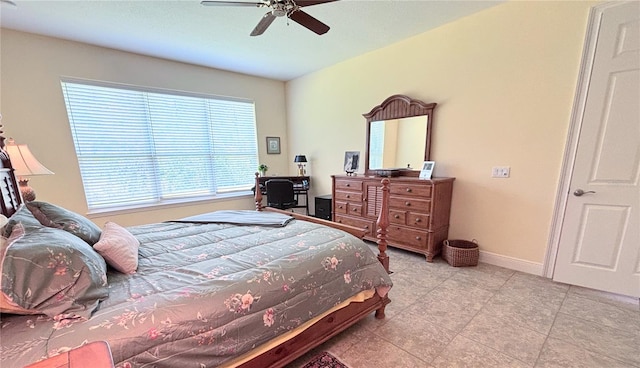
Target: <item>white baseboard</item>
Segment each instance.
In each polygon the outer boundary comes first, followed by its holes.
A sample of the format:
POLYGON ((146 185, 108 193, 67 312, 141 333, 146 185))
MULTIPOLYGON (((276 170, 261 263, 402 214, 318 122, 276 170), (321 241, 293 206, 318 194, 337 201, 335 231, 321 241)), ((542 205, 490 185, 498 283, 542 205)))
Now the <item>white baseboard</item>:
POLYGON ((490 264, 514 270, 539 276, 543 276, 543 264, 519 259, 481 250, 479 253, 479 262, 490 264))

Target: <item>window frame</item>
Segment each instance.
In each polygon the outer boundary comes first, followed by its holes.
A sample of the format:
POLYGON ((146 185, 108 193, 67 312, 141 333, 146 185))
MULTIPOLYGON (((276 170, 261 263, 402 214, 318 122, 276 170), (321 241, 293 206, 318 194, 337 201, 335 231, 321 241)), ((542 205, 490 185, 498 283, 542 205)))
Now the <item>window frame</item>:
MULTIPOLYGON (((245 130, 253 134, 253 144, 248 154, 250 163, 245 164, 245 171, 253 173, 259 161, 259 149, 257 139, 257 122, 255 101, 250 99, 179 90, 143 86, 111 82, 91 80, 68 77, 61 77, 60 82, 70 131, 72 136, 77 162, 89 215, 102 215, 106 213, 124 213, 137 212, 146 210, 197 204, 207 202, 232 199, 252 195, 253 182, 235 183, 237 188, 219 187, 214 185, 214 189, 211 193, 174 196, 169 196, 159 188, 155 193, 153 201, 123 202, 111 204, 90 204, 87 187, 81 166, 81 157, 78 153, 78 145, 75 134, 75 123, 71 121, 76 118, 69 109, 69 102, 66 89, 68 84, 78 84, 83 86, 111 88, 127 91, 139 92, 143 94, 160 94, 166 96, 184 97, 215 101, 221 101, 244 104, 249 104, 251 107, 241 108, 245 112, 250 111, 251 119, 245 119, 243 123, 252 122, 252 127, 245 130)), ((208 156, 215 159, 216 151, 220 146, 214 147, 214 137, 212 133, 207 137, 208 143, 208 156)), ((153 184, 158 187, 162 181, 161 171, 156 168, 152 170, 153 184)), ((215 181, 216 176, 223 177, 224 173, 211 168, 211 175, 206 176, 209 181, 215 181)), ((201 122, 210 130, 220 125, 215 125, 212 118, 208 117, 201 122)), ((148 137, 154 146, 157 142, 150 134, 148 137)), ((149 119, 151 114, 150 110, 147 106, 146 114, 149 119)), ((227 126, 232 123, 225 121, 222 125, 227 126)), ((149 159, 154 160, 159 159, 150 155, 149 159)), ((116 157, 122 159, 123 155, 112 155, 116 157)), ((150 120, 147 125, 154 125, 150 120)), ((215 166, 212 161, 211 166, 215 166)), ((231 136, 223 136, 227 138, 231 136)))

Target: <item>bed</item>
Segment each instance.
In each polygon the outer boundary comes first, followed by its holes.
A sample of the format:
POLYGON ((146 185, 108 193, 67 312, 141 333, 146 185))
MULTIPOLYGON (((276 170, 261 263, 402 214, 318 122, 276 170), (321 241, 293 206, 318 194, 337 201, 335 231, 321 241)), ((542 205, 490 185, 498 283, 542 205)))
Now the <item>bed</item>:
MULTIPOLYGON (((22 203, 11 164, 4 150, 0 150, 1 168, 2 213, 9 221, 3 228, 2 266, 2 312, 0 326, 0 367, 20 367, 96 341, 107 341, 116 367, 282 367, 372 313, 378 318, 384 318, 384 307, 390 302, 387 293, 391 286, 386 252, 387 200, 382 200, 377 255, 361 240, 364 230, 305 216, 262 207, 261 192, 256 190, 256 211, 220 211, 190 218, 125 228, 108 222, 102 230, 83 217, 54 204, 43 202, 22 203), (113 244, 130 244, 122 249, 102 248, 114 239, 113 244), (43 259, 30 255, 26 257, 19 251, 43 253, 43 259)), ((383 192, 388 194, 388 181, 382 180, 383 192)))

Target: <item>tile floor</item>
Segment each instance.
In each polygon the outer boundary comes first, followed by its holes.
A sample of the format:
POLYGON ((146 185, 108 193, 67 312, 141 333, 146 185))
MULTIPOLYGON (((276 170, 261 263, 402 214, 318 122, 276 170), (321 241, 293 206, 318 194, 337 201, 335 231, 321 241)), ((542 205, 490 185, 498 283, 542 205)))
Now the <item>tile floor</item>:
POLYGON ((640 309, 639 300, 554 282, 548 279, 482 263, 475 267, 451 267, 438 256, 434 263, 427 263, 423 256, 400 250, 389 249, 394 286, 390 292, 391 304, 387 306, 385 320, 376 320, 372 315, 291 364, 286 368, 298 368, 320 351, 329 351, 353 368, 526 367, 640 367, 640 309))

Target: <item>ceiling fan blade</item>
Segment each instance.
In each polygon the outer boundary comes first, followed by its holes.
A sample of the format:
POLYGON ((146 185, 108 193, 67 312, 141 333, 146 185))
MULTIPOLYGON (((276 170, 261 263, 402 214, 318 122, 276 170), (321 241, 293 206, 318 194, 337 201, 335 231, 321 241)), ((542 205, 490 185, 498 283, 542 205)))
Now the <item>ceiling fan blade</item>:
POLYGON ((268 4, 261 2, 252 2, 230 1, 222 1, 208 0, 200 1, 201 5, 208 6, 229 6, 252 7, 261 7, 268 6, 268 4))
POLYGON ((267 13, 266 13, 253 30, 250 35, 253 36, 257 36, 263 34, 265 31, 270 25, 274 20, 277 17, 271 13, 273 12, 269 12, 267 13))
POLYGON ((337 1, 339 0, 294 0, 295 4, 299 6, 300 7, 310 6, 320 4, 332 2, 337 1))
POLYGON ((289 18, 306 28, 314 32, 319 35, 324 34, 329 31, 330 27, 308 14, 301 10, 296 10, 289 15, 289 18))

